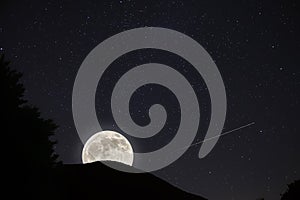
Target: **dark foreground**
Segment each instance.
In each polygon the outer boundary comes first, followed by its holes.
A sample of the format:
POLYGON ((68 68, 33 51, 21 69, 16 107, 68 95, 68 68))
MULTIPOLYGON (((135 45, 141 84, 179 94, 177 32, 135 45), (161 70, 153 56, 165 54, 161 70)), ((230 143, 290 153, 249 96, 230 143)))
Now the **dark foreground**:
POLYGON ((115 170, 99 162, 95 163, 82 165, 64 165, 51 170, 47 181, 41 185, 39 192, 29 189, 30 195, 36 196, 38 192, 41 199, 89 199, 169 199, 193 199, 204 200, 204 198, 185 192, 154 176, 147 173, 140 173, 136 174, 132 173, 127 173, 115 170))

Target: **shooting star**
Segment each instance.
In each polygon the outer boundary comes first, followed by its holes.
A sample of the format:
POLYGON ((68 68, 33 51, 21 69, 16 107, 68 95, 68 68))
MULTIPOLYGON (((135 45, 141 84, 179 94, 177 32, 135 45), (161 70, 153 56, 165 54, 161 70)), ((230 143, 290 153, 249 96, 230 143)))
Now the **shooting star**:
POLYGON ((210 140, 226 135, 242 129, 253 125, 256 123, 254 122, 252 122, 250 123, 237 128, 224 132, 222 134, 212 137, 208 138, 198 142, 194 143, 191 144, 191 145, 181 148, 182 149, 188 148, 194 146, 198 145, 210 140))

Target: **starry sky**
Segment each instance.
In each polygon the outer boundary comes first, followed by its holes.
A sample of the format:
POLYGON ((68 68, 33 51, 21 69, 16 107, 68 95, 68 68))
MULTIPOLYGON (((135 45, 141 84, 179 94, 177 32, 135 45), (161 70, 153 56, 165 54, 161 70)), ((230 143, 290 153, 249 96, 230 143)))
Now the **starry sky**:
MULTIPOLYGON (((12 62, 11 66, 24 74, 22 80, 26 89, 25 97, 30 103, 39 107, 43 117, 53 119, 59 126, 55 138, 58 142, 55 149, 64 163, 81 163, 82 144, 76 132, 72 116, 72 89, 77 71, 85 57, 96 45, 113 35, 129 29, 148 26, 169 28, 186 34, 201 44, 209 53, 218 67, 223 78, 226 89, 228 105, 224 133, 255 121, 255 125, 242 129, 221 137, 213 150, 208 156, 201 160, 197 157, 200 146, 196 145, 189 148, 179 160, 162 170, 155 172, 158 176, 190 192, 204 196, 210 199, 254 199, 262 197, 269 199, 279 199, 287 184, 300 177, 299 135, 300 63, 298 59, 300 44, 300 8, 297 0, 283 1, 147 1, 124 0, 120 1, 43 1, 27 0, 20 2, 12 0, 0 2, 0 51, 12 62)), ((173 54, 158 50, 144 49, 125 54, 114 61, 104 75, 105 81, 99 81, 96 97, 96 111, 107 116, 98 120, 106 128, 120 131, 109 110, 110 101, 109 96, 116 81, 131 68, 144 63, 155 62, 166 64, 178 70, 187 77, 201 102, 201 118, 199 131, 194 143, 203 140, 210 118, 210 102, 206 86, 201 77, 197 76, 188 62, 173 54)), ((130 110, 133 120, 140 125, 149 124, 148 107, 155 103, 159 103, 166 107, 168 114, 167 122, 161 132, 152 138, 135 140, 129 136, 128 140, 141 144, 137 151, 144 152, 157 149, 167 144, 176 133, 180 119, 179 104, 172 92, 161 86, 153 84, 141 87, 134 94, 130 103, 130 110)))

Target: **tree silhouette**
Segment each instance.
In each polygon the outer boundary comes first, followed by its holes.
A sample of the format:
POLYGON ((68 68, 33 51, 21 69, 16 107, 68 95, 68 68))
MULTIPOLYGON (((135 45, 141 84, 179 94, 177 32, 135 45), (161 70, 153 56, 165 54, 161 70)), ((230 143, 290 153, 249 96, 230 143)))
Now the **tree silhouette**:
POLYGON ((50 140, 50 138, 54 133, 57 127, 57 125, 51 120, 46 120, 41 117, 38 108, 28 105, 26 101, 23 97, 25 89, 23 85, 20 81, 22 74, 9 68, 9 62, 5 61, 4 55, 0 55, 0 67, 1 89, 3 94, 2 99, 1 113, 2 125, 2 145, 5 153, 2 157, 5 161, 11 172, 8 179, 6 180, 8 184, 14 188, 18 188, 21 194, 28 195, 36 194, 42 190, 42 182, 46 180, 50 168, 59 163, 57 161, 58 156, 54 152, 53 147, 55 142, 50 140))
POLYGON ((289 184, 288 183, 288 187, 285 193, 283 194, 282 195, 281 200, 293 200, 300 199, 300 180, 297 180, 293 182, 289 184))

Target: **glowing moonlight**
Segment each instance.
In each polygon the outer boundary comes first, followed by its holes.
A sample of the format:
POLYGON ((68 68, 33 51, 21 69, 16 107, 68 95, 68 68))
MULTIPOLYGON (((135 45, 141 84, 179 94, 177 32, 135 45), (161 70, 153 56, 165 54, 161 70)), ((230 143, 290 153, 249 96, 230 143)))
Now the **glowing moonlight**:
POLYGON ((102 131, 97 133, 90 137, 84 146, 82 154, 82 159, 83 163, 89 163, 97 161, 114 161, 123 163, 132 166, 133 162, 133 150, 131 145, 127 139, 122 135, 116 132, 112 131, 102 131))

